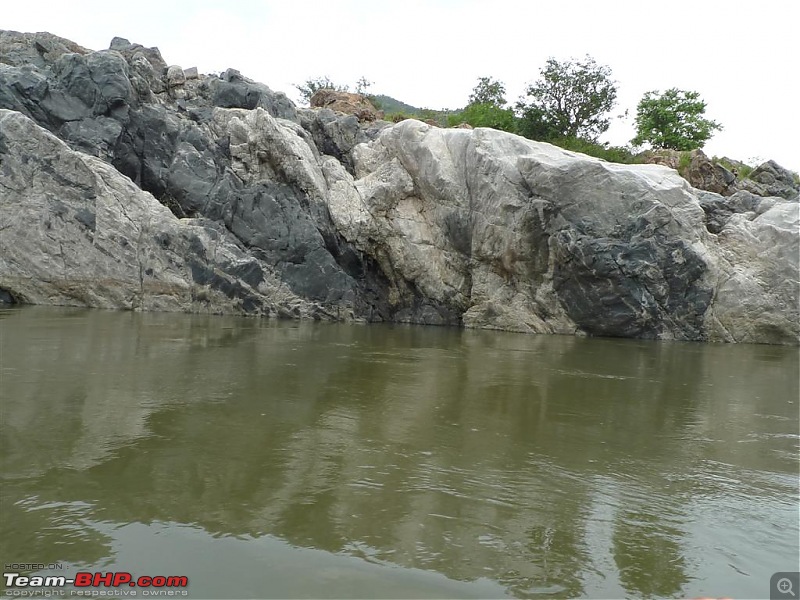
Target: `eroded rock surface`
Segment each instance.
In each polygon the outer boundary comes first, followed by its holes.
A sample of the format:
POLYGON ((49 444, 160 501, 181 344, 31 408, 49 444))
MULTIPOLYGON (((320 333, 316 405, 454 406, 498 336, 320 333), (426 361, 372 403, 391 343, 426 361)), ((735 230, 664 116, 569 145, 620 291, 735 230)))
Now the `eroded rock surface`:
POLYGON ((67 148, 66 144, 16 111, 0 110, 0 223, 0 285, 11 299, 26 303, 172 311, 254 314, 267 316, 334 317, 323 305, 295 295, 279 278, 270 265, 252 255, 224 226, 206 219, 180 219, 104 161, 67 148))
POLYGON ((35 38, 9 34, 16 58, 0 65, 0 109, 0 149, 0 300, 134 309, 200 311, 317 318, 461 325, 519 331, 693 340, 798 343, 798 202, 778 197, 764 199, 742 190, 728 197, 694 189, 672 169, 657 165, 616 165, 491 129, 439 129, 411 119, 391 126, 324 109, 297 109, 286 97, 231 70, 213 77, 166 63, 158 52, 116 37, 109 51, 46 51, 36 63, 27 61, 35 38))

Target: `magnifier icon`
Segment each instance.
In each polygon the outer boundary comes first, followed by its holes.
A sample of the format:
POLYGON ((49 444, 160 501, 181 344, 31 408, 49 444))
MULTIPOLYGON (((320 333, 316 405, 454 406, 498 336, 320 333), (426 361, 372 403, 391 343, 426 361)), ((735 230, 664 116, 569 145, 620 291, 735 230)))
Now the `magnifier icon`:
POLYGON ((787 578, 782 578, 777 581, 776 586, 779 592, 783 594, 788 594, 795 598, 797 597, 793 590, 793 585, 791 580, 787 578))

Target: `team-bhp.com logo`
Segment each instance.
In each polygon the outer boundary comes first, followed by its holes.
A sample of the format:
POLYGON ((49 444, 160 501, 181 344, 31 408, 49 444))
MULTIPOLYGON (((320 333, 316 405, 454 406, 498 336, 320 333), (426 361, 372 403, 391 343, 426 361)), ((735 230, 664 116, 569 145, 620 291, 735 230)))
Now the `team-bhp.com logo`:
POLYGON ((56 576, 24 576, 18 573, 4 573, 6 596, 33 596, 41 594, 30 593, 37 589, 41 590, 45 588, 55 590, 69 586, 74 586, 73 595, 95 596, 100 595, 136 595, 135 592, 130 594, 110 593, 100 594, 95 588, 143 588, 142 595, 162 596, 167 589, 172 589, 170 596, 176 595, 174 588, 187 588, 189 579, 185 576, 142 576, 134 577, 130 572, 78 572, 74 577, 56 576))

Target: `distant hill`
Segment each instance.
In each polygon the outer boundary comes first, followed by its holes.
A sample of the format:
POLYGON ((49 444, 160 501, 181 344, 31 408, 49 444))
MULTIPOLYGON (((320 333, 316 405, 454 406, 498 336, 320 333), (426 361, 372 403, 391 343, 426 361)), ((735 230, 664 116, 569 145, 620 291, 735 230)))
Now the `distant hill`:
POLYGON ((370 95, 369 98, 376 105, 378 109, 383 111, 387 115, 402 113, 406 115, 418 115, 421 113, 422 109, 410 105, 386 95, 381 94, 379 95, 370 95))

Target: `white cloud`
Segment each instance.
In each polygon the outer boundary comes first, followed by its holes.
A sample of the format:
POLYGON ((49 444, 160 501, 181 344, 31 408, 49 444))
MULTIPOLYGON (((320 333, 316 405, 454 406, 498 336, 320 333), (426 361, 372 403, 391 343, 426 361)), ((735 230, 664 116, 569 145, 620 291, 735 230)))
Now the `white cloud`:
MULTIPOLYGON (((145 0, 129 5, 86 0, 69 2, 40 0, 33 11, 25 3, 6 3, 3 8, 3 27, 25 31, 49 31, 94 49, 105 48, 115 34, 143 44, 158 46, 168 62, 212 72, 234 67, 250 77, 295 97, 293 85, 317 74, 352 83, 362 75, 375 82, 373 91, 386 93, 411 104, 436 108, 462 106, 479 76, 490 75, 505 82, 513 101, 550 56, 565 58, 591 54, 599 63, 610 65, 619 84, 619 113, 628 108, 632 114, 644 91, 674 87, 698 91, 708 104, 707 115, 726 127, 707 144, 706 152, 742 159, 773 158, 788 167, 800 170, 800 153, 796 151, 800 122, 796 117, 798 56, 795 29, 800 13, 797 3, 767 0, 745 8, 724 3, 675 0, 661 5, 630 0, 541 2, 505 0, 483 1, 432 0, 397 3, 350 1, 232 1, 225 4, 204 0, 168 2, 145 0)), ((631 124, 618 121, 605 137, 614 144, 625 144, 633 134, 631 124)))

